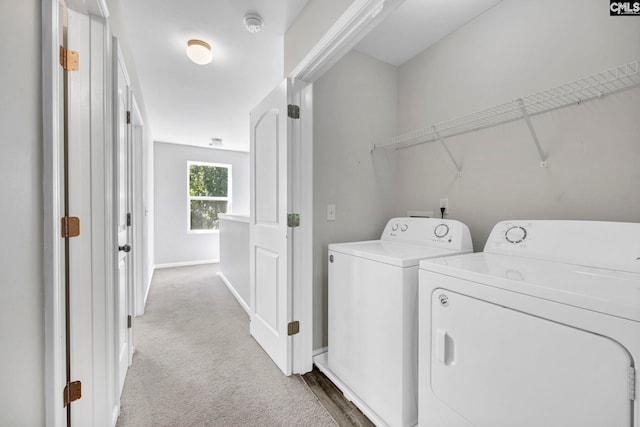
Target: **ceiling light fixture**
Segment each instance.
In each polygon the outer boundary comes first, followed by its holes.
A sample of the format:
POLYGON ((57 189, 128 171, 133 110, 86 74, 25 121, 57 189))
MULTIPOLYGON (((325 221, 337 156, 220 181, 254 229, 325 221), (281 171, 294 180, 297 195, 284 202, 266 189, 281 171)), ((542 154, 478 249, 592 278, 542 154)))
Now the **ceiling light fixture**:
POLYGON ((211 142, 208 144, 211 146, 218 145, 222 145, 222 139, 220 138, 211 138, 211 142))
POLYGON ((263 22, 262 18, 259 14, 255 13, 247 13, 244 18, 244 23, 247 29, 251 33, 255 33, 260 32, 263 26, 263 22))
POLYGON ((186 53, 190 60, 195 63, 201 65, 206 65, 212 61, 212 55, 211 46, 207 43, 201 40, 193 39, 188 41, 187 45, 186 53))

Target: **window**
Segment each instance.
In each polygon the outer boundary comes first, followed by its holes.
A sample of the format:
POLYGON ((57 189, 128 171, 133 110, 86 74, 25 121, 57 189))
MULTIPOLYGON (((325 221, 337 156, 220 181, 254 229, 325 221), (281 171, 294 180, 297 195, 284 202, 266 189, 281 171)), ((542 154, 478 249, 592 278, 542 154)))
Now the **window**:
POLYGON ((231 201, 230 193, 231 185, 231 165, 194 162, 188 162, 188 174, 189 186, 188 191, 189 231, 210 231, 219 229, 218 213, 225 213, 230 209, 231 201))

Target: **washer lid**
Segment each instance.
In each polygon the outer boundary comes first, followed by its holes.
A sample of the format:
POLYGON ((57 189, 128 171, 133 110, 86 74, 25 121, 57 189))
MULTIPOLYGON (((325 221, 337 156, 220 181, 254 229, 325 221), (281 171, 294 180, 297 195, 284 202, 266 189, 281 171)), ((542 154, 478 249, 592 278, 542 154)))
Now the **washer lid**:
POLYGON ((627 319, 640 322, 640 274, 557 262, 490 253, 477 253, 430 260, 425 260, 420 263, 420 269, 507 290, 627 319))
POLYGON ((328 249, 332 251, 368 259, 383 263, 401 267, 406 267, 417 266, 421 260, 428 258, 433 258, 469 252, 471 251, 456 251, 403 242, 398 242, 379 240, 371 240, 373 241, 353 242, 347 243, 329 244, 328 249))

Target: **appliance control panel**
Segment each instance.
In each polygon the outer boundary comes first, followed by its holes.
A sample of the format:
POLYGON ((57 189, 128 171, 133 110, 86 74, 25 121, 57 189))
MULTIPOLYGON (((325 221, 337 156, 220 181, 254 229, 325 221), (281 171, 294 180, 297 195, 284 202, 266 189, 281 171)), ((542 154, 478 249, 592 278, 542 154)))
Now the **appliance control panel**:
POLYGON ((614 269, 640 273, 640 224, 615 222, 555 220, 515 220, 513 221, 502 221, 495 225, 485 245, 484 252, 508 255, 513 255, 594 267, 614 269))
POLYGON ((381 236, 381 240, 408 242, 441 248, 448 248, 454 250, 472 250, 472 245, 470 233, 468 227, 464 224, 458 221, 445 219, 429 218, 400 217, 389 220, 381 236))

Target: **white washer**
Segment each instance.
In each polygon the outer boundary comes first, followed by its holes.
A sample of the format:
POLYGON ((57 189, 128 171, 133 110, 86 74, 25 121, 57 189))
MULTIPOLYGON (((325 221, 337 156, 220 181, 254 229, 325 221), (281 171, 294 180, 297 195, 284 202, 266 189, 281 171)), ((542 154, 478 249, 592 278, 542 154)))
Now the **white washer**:
POLYGON ((575 221, 507 221, 495 226, 486 244, 484 252, 421 262, 419 284, 419 424, 423 426, 470 427, 574 427, 640 427, 635 369, 640 359, 640 224, 575 221))
POLYGON ((472 252, 472 241, 467 226, 457 221, 428 218, 394 218, 387 223, 380 240, 329 245, 328 352, 315 358, 315 364, 378 426, 415 426, 417 422, 417 308, 418 263, 422 259, 472 252))

